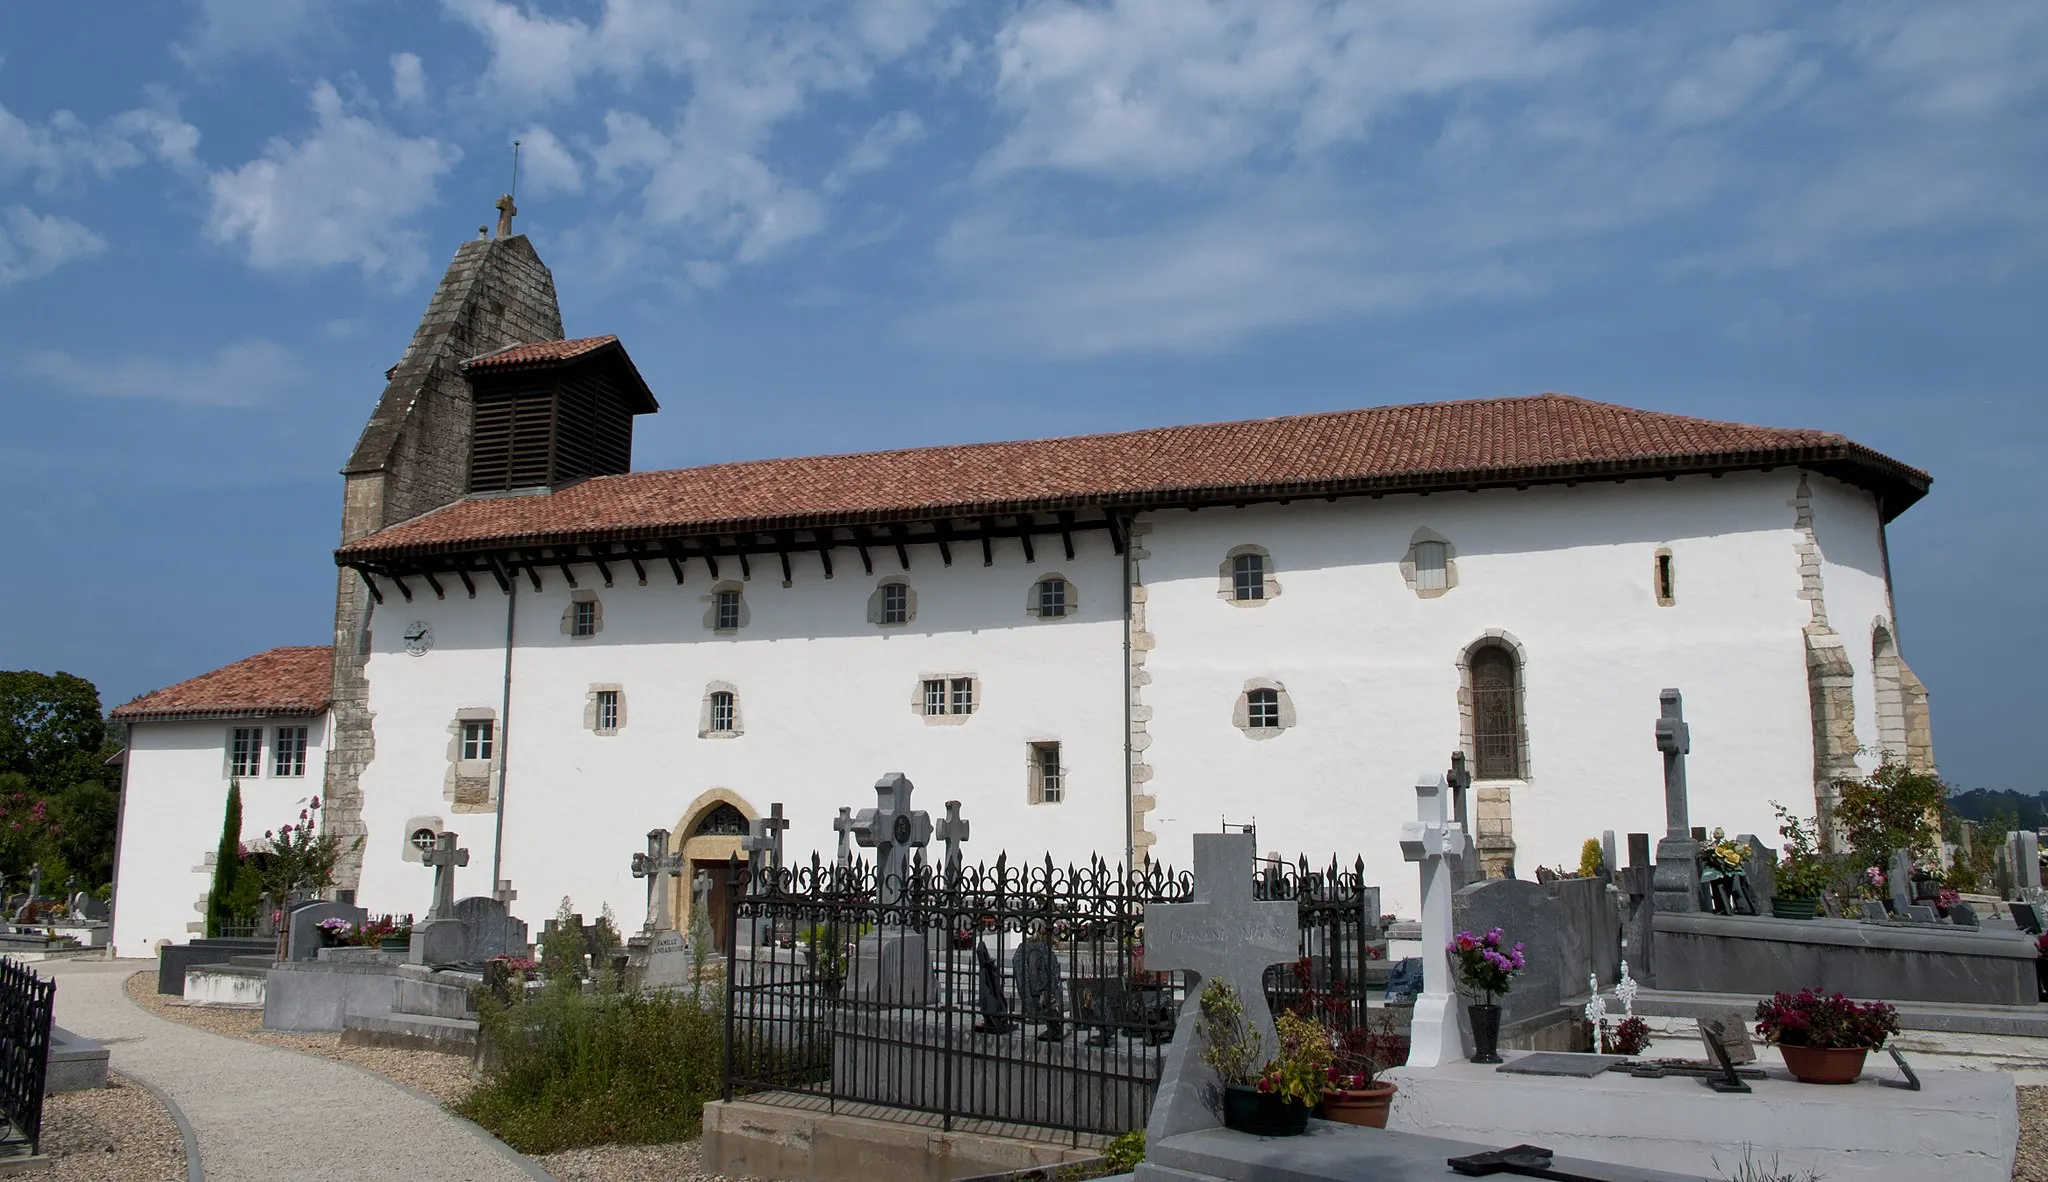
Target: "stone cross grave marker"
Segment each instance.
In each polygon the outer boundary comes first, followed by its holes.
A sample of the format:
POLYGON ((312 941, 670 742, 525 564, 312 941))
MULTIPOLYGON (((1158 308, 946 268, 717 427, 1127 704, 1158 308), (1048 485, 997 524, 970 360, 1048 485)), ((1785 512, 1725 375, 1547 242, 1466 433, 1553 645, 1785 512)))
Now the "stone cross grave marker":
POLYGON ((881 907, 893 906, 901 899, 909 874, 911 850, 923 848, 931 838, 933 827, 928 813, 909 808, 914 784, 899 771, 882 776, 876 783, 877 808, 859 810, 854 819, 853 835, 861 847, 876 849, 877 888, 878 902, 881 907))
POLYGON ((1194 973, 1162 1073, 1147 1128, 1148 1143, 1155 1145, 1174 1135, 1220 1125, 1220 1116, 1210 1108, 1207 1093, 1218 1087, 1214 1074, 1201 1060, 1201 1039, 1196 1030, 1200 991, 1213 979, 1233 988, 1243 1006, 1246 1026, 1260 1035, 1263 1056, 1277 1051, 1278 1042, 1263 986, 1264 971, 1273 964, 1295 959, 1299 946, 1299 915, 1296 901, 1257 902, 1253 890, 1255 847, 1251 833, 1194 834, 1194 900, 1186 903, 1147 903, 1144 913, 1147 970, 1183 969, 1194 973))
POLYGON ((1422 898, 1421 933, 1424 985, 1413 1012, 1409 1066, 1435 1067, 1464 1057, 1464 1040, 1453 995, 1446 949, 1453 936, 1452 895, 1472 848, 1469 834, 1449 821, 1446 805, 1446 777, 1439 773, 1425 773, 1416 781, 1417 821, 1404 823, 1399 837, 1404 859, 1419 865, 1422 898))
POLYGON ((1445 778, 1450 795, 1453 821, 1470 836, 1473 828, 1469 814, 1467 793, 1472 781, 1472 775, 1468 769, 1465 753, 1460 750, 1451 753, 1450 768, 1445 778))
POLYGON ((756 819, 753 823, 753 832, 741 842, 741 846, 748 854, 750 889, 759 894, 768 888, 767 878, 782 868, 783 831, 789 827, 790 821, 784 817, 782 802, 772 802, 769 816, 756 819))
POLYGON ((838 815, 831 825, 838 835, 835 869, 842 875, 850 869, 852 860, 851 849, 852 837, 855 826, 852 809, 843 806, 838 809, 838 815))
POLYGON ((499 879, 493 897, 508 908, 518 898, 518 894, 510 879, 499 879))
POLYGON ((1907 850, 1902 849, 1894 851, 1887 870, 1887 885, 1893 914, 1899 918, 1907 918, 1913 904, 1911 884, 1911 862, 1907 850))
POLYGON ((1692 835, 1689 817, 1685 762, 1690 750, 1690 730, 1683 718, 1681 693, 1673 687, 1660 691, 1660 715, 1655 724, 1656 744, 1664 759, 1667 834, 1657 845, 1657 866, 1653 877, 1656 910, 1667 913, 1687 913, 1699 911, 1699 843, 1692 835))
POLYGON ((969 838, 970 822, 960 817, 961 801, 950 800, 945 803, 945 817, 936 824, 935 837, 945 844, 944 869, 948 889, 958 889, 962 867, 962 857, 960 847, 969 838))
POLYGON ((1602 862, 1602 872, 1610 878, 1618 874, 1621 868, 1617 856, 1617 844, 1615 830, 1603 830, 1601 840, 1602 862))
POLYGON ((437 835, 434 845, 422 852, 422 861, 435 871, 434 894, 428 917, 432 919, 452 919, 455 900, 455 868, 469 864, 469 850, 457 847, 458 834, 446 831, 437 835))
POLYGON ((708 870, 698 870, 692 878, 692 918, 694 927, 696 917, 703 916, 708 924, 710 918, 707 912, 711 892, 713 888, 713 877, 708 870))
POLYGON ((634 877, 647 879, 647 917, 643 930, 650 935, 672 930, 674 926, 670 911, 668 883, 664 879, 681 875, 684 869, 684 861, 680 854, 669 850, 670 831, 658 828, 647 832, 647 852, 633 854, 631 870, 634 877))

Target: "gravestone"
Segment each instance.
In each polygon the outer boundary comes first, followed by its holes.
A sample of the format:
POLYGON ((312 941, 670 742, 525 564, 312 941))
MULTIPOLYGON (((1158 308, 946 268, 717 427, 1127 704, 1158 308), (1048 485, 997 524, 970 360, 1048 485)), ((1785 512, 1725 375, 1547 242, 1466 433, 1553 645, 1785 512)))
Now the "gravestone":
POLYGON ((834 866, 834 886, 841 887, 851 870, 852 863, 851 848, 852 837, 855 824, 850 807, 840 807, 832 826, 837 835, 837 848, 834 866))
POLYGON ((2020 902, 2010 904, 2008 910, 2018 930, 2026 934, 2038 936, 2043 934, 2043 921, 2039 909, 2031 903, 2020 902))
MULTIPOLYGON (((628 965, 635 984, 642 988, 658 988, 688 984, 692 976, 685 941, 674 925, 670 910, 670 879, 680 876, 686 865, 680 852, 670 850, 670 832, 664 828, 648 831, 646 852, 633 854, 630 873, 647 881, 647 917, 641 933, 627 940, 628 965)), ((775 830, 777 848, 772 851, 776 862, 780 861, 779 830, 775 830)), ((780 804, 774 809, 779 820, 780 804)))
POLYGON ((1742 1013, 1733 1011, 1727 1013, 1698 1019, 1703 1045, 1709 1057, 1713 1058, 1713 1041, 1718 1039, 1732 1064, 1743 1065, 1755 1062, 1757 1053, 1742 1013))
POLYGON ((452 917, 465 925, 466 951, 461 960, 465 963, 483 963, 496 956, 525 956, 528 948, 528 925, 512 916, 506 904, 493 896, 470 896, 457 901, 452 908, 452 917))
POLYGON ((921 850, 930 840, 933 830, 929 814, 909 807, 914 785, 903 773, 888 773, 876 782, 877 808, 860 810, 854 819, 853 834, 860 846, 876 849, 877 901, 882 908, 894 907, 899 901, 909 880, 910 856, 913 849, 921 850))
POLYGON ((1683 719, 1681 693, 1673 687, 1660 691, 1660 715, 1655 724, 1655 741, 1664 761, 1667 834, 1658 844, 1654 881, 1656 910, 1667 914, 1692 913, 1700 910, 1700 841, 1694 836, 1689 819, 1685 760, 1690 750, 1689 728, 1683 719))
POLYGON ((1966 902, 1957 902, 1948 908, 1948 919, 1956 926, 1975 929, 1980 928, 1981 924, 1974 907, 1966 902))
MULTIPOLYGON (((1524 943, 1527 967, 1513 979, 1511 991, 1491 999, 1500 1006, 1503 1028, 1557 1011, 1569 994, 1566 988, 1573 964, 1585 964, 1585 959, 1563 957, 1562 909, 1546 885, 1532 881, 1497 879, 1471 884, 1455 893, 1451 929, 1479 933, 1500 927, 1508 944, 1524 943)), ((1425 956, 1431 949, 1425 941, 1425 956)))
POLYGON ((1887 884, 1893 914, 1905 918, 1913 905, 1911 876, 1912 866, 1907 851, 1903 850, 1894 851, 1887 869, 1887 884))
POLYGON ((750 893, 764 893, 773 887, 773 879, 782 869, 783 833, 791 823, 783 815, 782 802, 773 802, 769 816, 756 819, 752 824, 752 833, 742 841, 740 848, 748 854, 750 893))
POLYGON ((292 911, 288 918, 287 954, 290 961, 316 961, 318 951, 324 944, 318 925, 323 920, 339 918, 359 927, 369 916, 364 908, 337 902, 317 901, 300 906, 292 911))
POLYGON ((1934 907, 1922 904, 1915 904, 1907 907, 1905 917, 1915 922, 1936 923, 1939 919, 1937 911, 1934 907))
POLYGON ((945 817, 937 823, 934 836, 945 845, 944 868, 946 885, 949 890, 958 890, 962 869, 962 859, 960 845, 969 839, 970 823, 960 817, 961 801, 950 800, 945 803, 945 817))
POLYGON ((1628 867, 1633 868, 1641 867, 1646 869, 1652 866, 1650 854, 1649 835, 1644 833, 1631 833, 1627 835, 1628 867))
POLYGON ((1472 853, 1469 834, 1449 823, 1445 798, 1447 783, 1442 774, 1425 774, 1416 782, 1417 821, 1404 823, 1399 837, 1404 859, 1419 864, 1422 897, 1421 932, 1424 990, 1415 1002, 1408 1066, 1434 1067, 1462 1058, 1466 1053, 1445 950, 1453 936, 1453 900, 1462 865, 1472 853))
POLYGON ((469 851, 458 846, 459 836, 450 830, 437 835, 434 844, 422 852, 422 861, 435 873, 433 902, 426 919, 415 925, 411 936, 408 963, 427 965, 462 963, 467 955, 469 943, 466 925, 454 916, 455 868, 469 864, 469 851))
POLYGON ((1862 921, 1879 923, 1888 922, 1890 916, 1885 904, 1879 901, 1866 899, 1859 901, 1859 916, 1862 921))
MULTIPOLYGON (((1294 960, 1299 948, 1299 904, 1293 900, 1257 902, 1253 894, 1254 840, 1250 833, 1194 834, 1194 900, 1186 903, 1148 903, 1145 908, 1146 966, 1149 971, 1182 970, 1192 973, 1187 1001, 1180 1006, 1175 1034, 1160 1073, 1155 1102, 1146 1126, 1147 1144, 1159 1144, 1171 1136, 1221 1125, 1220 1111, 1211 1107, 1211 1094, 1220 1091, 1214 1072, 1202 1062, 1198 996, 1209 981, 1219 981, 1234 990, 1243 1007, 1246 1028, 1258 1032, 1267 1055, 1279 1046, 1262 982, 1268 966, 1294 960)), ((1440 775, 1435 776, 1438 828, 1445 826, 1440 775)))
POLYGON ((632 876, 646 880, 647 900, 646 918, 642 931, 650 935, 675 930, 670 912, 668 879, 679 876, 684 868, 684 860, 680 853, 669 849, 670 832, 664 828, 648 831, 646 853, 634 853, 631 863, 632 876))
POLYGON ((71 904, 72 914, 75 920, 86 923, 103 923, 108 920, 109 912, 106 903, 86 892, 80 891, 73 896, 71 904))
MULTIPOLYGON (((885 911, 876 930, 862 937, 856 945, 851 983, 855 999, 909 1006, 928 1005, 937 993, 928 944, 922 929, 903 925, 885 911)), ((899 905, 910 876, 910 853, 929 843, 933 830, 929 814, 910 808, 914 784, 901 773, 887 773, 876 782, 877 808, 860 810, 854 819, 853 837, 862 847, 877 849, 877 900, 883 910, 899 905)))
POLYGON ((1602 874, 1611 880, 1621 869, 1617 856, 1616 833, 1612 830, 1604 830, 1601 837, 1602 860, 1602 874))
POLYGON ((2039 857, 2039 838, 2036 832, 2028 830, 2009 832, 2007 839, 2007 853, 2013 877, 2012 897, 2027 899, 2029 891, 2039 891, 2042 885, 2039 857))
POLYGON ((1038 1037, 1038 1041, 1059 1041, 1063 1036, 1064 1012, 1061 999, 1062 990, 1060 961, 1051 941, 1050 928, 1039 920, 1013 955, 1013 976, 1018 992, 1017 1015, 1025 1021, 1041 1023, 1044 1027, 1038 1037))
MULTIPOLYGON (((1463 750, 1452 752, 1450 769, 1443 778, 1449 797, 1453 823, 1466 834, 1469 842, 1476 842, 1476 823, 1469 810, 1469 790, 1473 779, 1463 750)), ((1485 877, 1485 869, 1478 857, 1470 855, 1460 860, 1454 869, 1454 879, 1452 887, 1454 891, 1485 877)), ((1513 878, 1511 862, 1505 871, 1506 877, 1513 878)))
POLYGON ((1745 854, 1745 873, 1759 914, 1766 913, 1775 894, 1775 875, 1777 860, 1774 850, 1753 834, 1741 834, 1735 839, 1745 854))

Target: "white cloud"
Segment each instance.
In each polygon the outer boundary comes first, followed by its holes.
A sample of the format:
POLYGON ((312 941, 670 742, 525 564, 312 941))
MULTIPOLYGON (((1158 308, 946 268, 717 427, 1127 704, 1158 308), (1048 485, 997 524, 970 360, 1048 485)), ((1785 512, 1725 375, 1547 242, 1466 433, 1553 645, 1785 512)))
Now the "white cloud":
POLYGON ((826 179, 822 187, 828 192, 838 193, 853 177, 886 168, 899 149, 923 137, 925 131, 922 122, 914 113, 907 110, 899 110, 877 121, 826 179))
POLYGON ((211 208, 206 229, 213 241, 243 246, 252 265, 264 270, 354 263, 367 274, 387 276, 400 285, 414 277, 425 263, 418 232, 404 223, 436 202, 436 180, 459 159, 459 151, 432 138, 406 138, 367 118, 347 112, 335 88, 323 81, 313 87, 311 97, 318 127, 302 141, 270 140, 261 155, 236 169, 213 173, 209 181, 211 208))
POLYGON ((391 54, 392 86, 394 98, 399 105, 407 106, 424 104, 427 95, 426 84, 421 57, 408 51, 391 54))
POLYGON ((63 351, 47 350, 29 353, 24 372, 72 393, 91 397, 160 399, 183 404, 223 407, 244 407, 262 404, 304 381, 304 373, 286 349, 267 340, 256 338, 224 346, 212 359, 181 360, 141 357, 112 360, 83 360, 63 351))
POLYGON ((0 213, 0 288, 46 275, 69 262, 97 254, 104 249, 104 241, 81 223, 58 215, 40 215, 18 204, 0 213))
POLYGON ((533 125, 514 138, 520 143, 520 172, 522 192, 538 197, 556 194, 581 194, 584 190, 582 168, 571 152, 545 126, 533 125))
POLYGON ((58 110, 42 123, 29 122, 0 105, 0 182, 28 176, 40 191, 51 192, 76 179, 87 176, 102 180, 154 158, 178 168, 191 168, 200 136, 198 130, 178 117, 174 105, 162 93, 153 93, 153 105, 121 112, 96 129, 68 110, 58 110))
POLYGON ((317 33, 331 31, 333 11, 338 7, 337 0, 195 0, 197 19, 187 38, 172 49, 188 67, 205 66, 247 56, 266 56, 287 53, 317 33))

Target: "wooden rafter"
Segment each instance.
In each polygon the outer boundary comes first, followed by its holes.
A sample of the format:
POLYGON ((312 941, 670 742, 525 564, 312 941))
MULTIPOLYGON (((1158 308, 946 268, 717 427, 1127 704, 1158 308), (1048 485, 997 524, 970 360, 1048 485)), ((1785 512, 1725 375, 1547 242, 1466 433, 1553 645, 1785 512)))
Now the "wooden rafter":
POLYGON ((981 529, 981 534, 980 538, 985 568, 993 565, 992 536, 994 524, 991 518, 984 517, 977 519, 981 529))
POLYGON ((375 602, 381 605, 385 600, 378 586, 374 577, 369 571, 358 568, 358 573, 375 602))
POLYGON ((1018 514, 1017 519, 1019 526, 1019 537, 1022 543, 1027 563, 1035 563, 1035 555, 1031 532, 1032 524, 1031 516, 1027 514, 1018 514))
POLYGON ((476 599, 476 587, 467 569, 457 567, 455 572, 462 583, 470 599, 476 599))
POLYGON ((1075 557, 1075 550, 1072 534, 1075 514, 1071 511, 1060 511, 1057 515, 1060 525, 1060 532, 1064 546, 1065 557, 1070 563, 1075 557))
POLYGON ((436 596, 437 600, 445 600, 445 594, 442 586, 436 578, 431 570, 422 570, 422 575, 436 596))
POLYGON ((394 584, 398 587, 406 602, 411 602, 413 597, 409 587, 405 582, 403 578, 395 574, 389 576, 394 584))

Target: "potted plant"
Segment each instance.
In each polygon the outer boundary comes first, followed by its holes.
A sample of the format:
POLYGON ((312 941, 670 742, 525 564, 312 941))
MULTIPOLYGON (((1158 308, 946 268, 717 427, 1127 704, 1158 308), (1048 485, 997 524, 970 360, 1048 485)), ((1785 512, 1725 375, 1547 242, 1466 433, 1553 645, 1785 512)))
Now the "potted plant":
POLYGON ((1615 1054, 1632 1057, 1647 1049, 1651 1040, 1651 1033, 1647 1023, 1642 1017, 1628 1016, 1611 1031, 1607 1030, 1603 1020, 1599 1033, 1600 1050, 1602 1054, 1615 1054))
POLYGON ((1334 1073, 1332 1047, 1326 1030, 1317 1022, 1293 1012, 1279 1014, 1275 1024, 1279 1046, 1277 1054, 1264 1065, 1254 1087, 1260 1102, 1259 1127, 1246 1130, 1269 1136, 1300 1135, 1324 1095, 1334 1073))
POLYGON ((1501 1012, 1493 997, 1508 993, 1514 976, 1527 967, 1522 943, 1507 947, 1502 929, 1493 928, 1481 936, 1467 931, 1459 932, 1446 948, 1462 989, 1468 996, 1483 995, 1486 1000, 1468 1005, 1474 1041, 1472 1062, 1496 1064, 1503 1062, 1497 1051, 1501 1012))
POLYGON ((1372 1012, 1363 1025, 1332 1033, 1331 1041, 1334 1060, 1329 1088, 1325 1091, 1319 1111, 1321 1118, 1335 1122, 1385 1129, 1397 1085, 1380 1078, 1380 1073, 1406 1059, 1403 1040, 1396 1031, 1392 1015, 1382 1009, 1372 1012))
POLYGON ((319 921, 316 925, 323 947, 335 947, 349 944, 356 926, 348 920, 338 917, 331 917, 319 921))
POLYGON ((1280 1032, 1283 1053, 1261 1068, 1262 1033, 1247 1021, 1242 1003, 1233 987, 1212 979, 1198 997, 1197 1030, 1202 1040, 1201 1060, 1216 1074, 1223 1090, 1223 1118, 1227 1128, 1263 1136, 1297 1135, 1304 1130, 1309 1113, 1327 1076, 1329 1061, 1328 1043, 1317 1026, 1293 1014, 1283 1016, 1280 1032), (1295 1045, 1291 1056, 1287 1046, 1291 1034, 1295 1045), (1320 1048, 1320 1060, 1309 1059, 1320 1048), (1312 1088, 1314 1097, 1300 1099, 1312 1088), (1313 1034, 1304 1037, 1303 1026, 1313 1034))
POLYGON ((1785 839, 1784 854, 1775 871, 1775 891, 1771 906, 1774 917, 1782 919, 1809 920, 1816 917, 1821 896, 1833 879, 1833 869, 1829 858, 1820 851, 1817 822, 1794 815, 1781 805, 1772 803, 1780 823, 1779 833, 1785 839))
POLYGON ((1756 1013, 1760 1034, 1778 1046, 1788 1069, 1800 1081, 1818 1084, 1848 1084, 1859 1078, 1868 1051, 1882 1047, 1886 1037, 1899 1031, 1896 1009, 1882 1002, 1857 1003, 1840 994, 1826 995, 1810 987, 1795 995, 1780 992, 1758 1003, 1756 1013))

